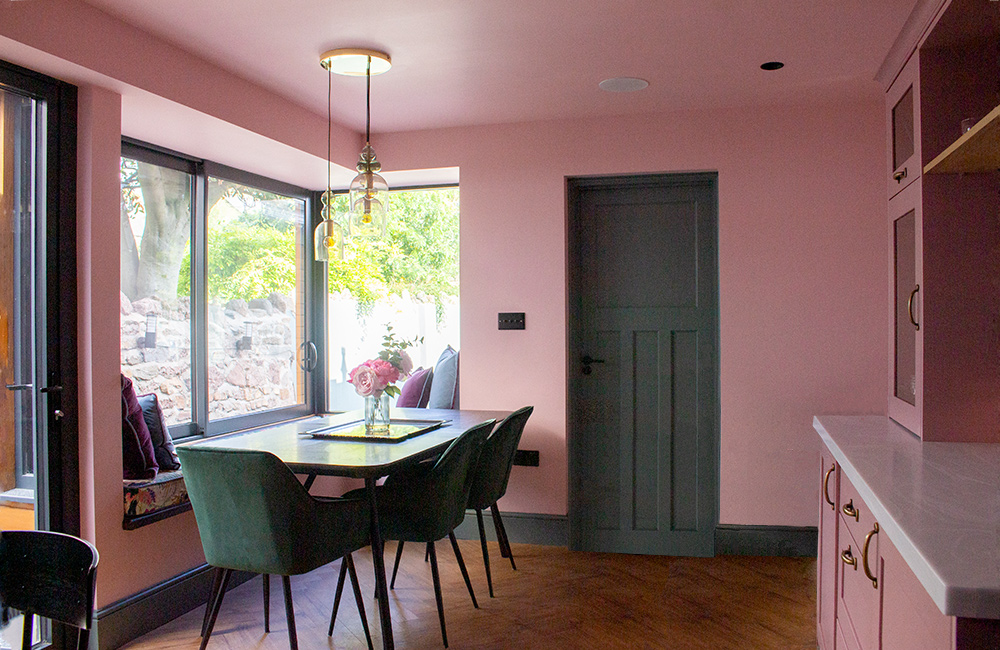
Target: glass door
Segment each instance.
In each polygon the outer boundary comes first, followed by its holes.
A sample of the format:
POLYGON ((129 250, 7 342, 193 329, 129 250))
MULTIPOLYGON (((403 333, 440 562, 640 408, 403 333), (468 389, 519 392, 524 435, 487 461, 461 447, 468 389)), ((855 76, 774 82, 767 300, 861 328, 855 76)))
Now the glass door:
POLYGON ((44 136, 44 105, 32 98, 6 89, 0 89, 0 162, 0 226, 7 235, 0 237, 0 270, 11 281, 0 284, 0 370, 5 388, 0 394, 0 415, 3 423, 0 433, 0 529, 36 528, 36 476, 38 468, 36 461, 39 382, 39 361, 44 359, 44 350, 38 349, 37 277, 37 229, 40 210, 44 213, 44 179, 38 147, 39 139, 44 136))

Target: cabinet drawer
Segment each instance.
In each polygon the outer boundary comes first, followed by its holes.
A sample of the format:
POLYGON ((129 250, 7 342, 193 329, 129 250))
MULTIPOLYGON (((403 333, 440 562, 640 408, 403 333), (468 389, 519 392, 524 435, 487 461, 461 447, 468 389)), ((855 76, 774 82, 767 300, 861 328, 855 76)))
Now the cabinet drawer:
POLYGON ((841 629, 849 638, 844 641, 855 641, 858 647, 867 650, 878 649, 880 640, 882 569, 881 563, 870 555, 874 541, 870 544, 867 559, 868 573, 865 569, 865 560, 857 542, 848 534, 841 537, 840 544, 842 548, 840 577, 841 583, 838 604, 838 621, 841 625, 841 629), (876 582, 870 579, 869 573, 877 578, 876 582))
MULTIPOLYGON (((856 546, 856 554, 859 559, 864 542, 869 533, 876 527, 876 521, 873 515, 859 495, 857 491, 846 475, 842 473, 840 479, 840 503, 839 514, 843 526, 860 546, 856 546)), ((869 557, 874 568, 874 561, 877 557, 877 550, 876 539, 872 539, 869 544, 869 557)), ((846 540, 840 545, 844 546, 846 540)))

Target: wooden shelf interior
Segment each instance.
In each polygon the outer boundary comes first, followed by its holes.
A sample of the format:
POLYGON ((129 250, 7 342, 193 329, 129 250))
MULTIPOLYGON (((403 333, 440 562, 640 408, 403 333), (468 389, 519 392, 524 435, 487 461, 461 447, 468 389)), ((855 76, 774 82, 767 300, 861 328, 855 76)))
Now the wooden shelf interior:
POLYGON ((924 167, 924 173, 950 173, 991 172, 1000 169, 1000 106, 997 106, 987 115, 924 167))

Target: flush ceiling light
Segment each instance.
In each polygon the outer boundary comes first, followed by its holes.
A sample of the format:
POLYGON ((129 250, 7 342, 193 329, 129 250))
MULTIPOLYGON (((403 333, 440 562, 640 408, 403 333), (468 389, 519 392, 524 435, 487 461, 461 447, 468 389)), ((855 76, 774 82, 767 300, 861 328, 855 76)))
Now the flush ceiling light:
POLYGON ((332 72, 343 75, 352 76, 366 76, 368 72, 369 56, 371 60, 370 74, 376 76, 387 72, 391 66, 391 60, 388 54, 379 51, 359 48, 340 48, 325 52, 321 56, 321 65, 332 72))
POLYGON ((646 80, 638 78, 628 77, 616 77, 603 80, 598 84, 600 89, 609 92, 614 92, 618 93, 625 92, 635 92, 646 88, 649 84, 646 80))

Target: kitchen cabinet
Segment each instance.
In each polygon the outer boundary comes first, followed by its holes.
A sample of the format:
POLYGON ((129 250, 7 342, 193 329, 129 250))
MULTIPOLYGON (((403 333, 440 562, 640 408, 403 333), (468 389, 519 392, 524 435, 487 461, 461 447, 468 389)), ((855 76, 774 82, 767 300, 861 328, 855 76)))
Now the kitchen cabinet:
POLYGON ((836 609, 838 594, 838 529, 839 483, 840 473, 836 464, 829 452, 821 453, 818 545, 817 582, 817 639, 819 647, 823 650, 835 650, 836 609))
POLYGON ((818 416, 813 423, 821 439, 819 512, 819 554, 817 564, 817 641, 822 649, 995 650, 1000 647, 1000 567, 997 563, 996 526, 1000 504, 1000 445, 923 443, 885 416, 818 416))
POLYGON ((971 0, 941 1, 938 13, 886 90, 888 196, 889 288, 890 295, 888 404, 889 416, 925 441, 972 442, 1000 442, 1000 180, 1000 97, 996 80, 1000 73, 995 47, 1000 38, 1000 8, 994 3, 971 0), (967 119, 977 123, 963 135, 961 123, 967 119))

